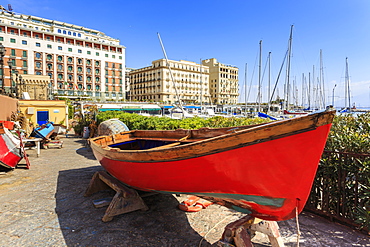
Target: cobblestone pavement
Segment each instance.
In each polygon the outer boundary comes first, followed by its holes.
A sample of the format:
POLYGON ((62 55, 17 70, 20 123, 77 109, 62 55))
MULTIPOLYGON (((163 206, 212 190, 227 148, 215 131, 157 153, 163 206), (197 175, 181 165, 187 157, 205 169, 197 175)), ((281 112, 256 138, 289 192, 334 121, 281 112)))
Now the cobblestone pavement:
MULTIPOLYGON (((109 191, 96 193, 90 197, 83 196, 91 178, 96 171, 102 170, 92 153, 85 140, 78 138, 63 138, 64 144, 62 149, 54 149, 42 150, 40 157, 36 157, 36 151, 32 150, 28 151, 32 167, 28 170, 23 168, 25 164, 23 159, 18 168, 13 171, 0 174, 0 246, 215 246, 223 231, 225 225, 243 216, 238 213, 217 205, 213 205, 197 213, 186 213, 177 209, 178 203, 187 197, 160 194, 144 198, 145 203, 150 207, 149 211, 137 211, 115 217, 111 222, 104 223, 101 220, 106 208, 94 208, 92 204, 93 200, 104 198, 113 195, 109 191)), ((300 227, 302 234, 300 238, 300 246, 370 246, 370 241, 369 237, 344 226, 330 222, 308 213, 302 213, 300 217, 300 227)), ((297 234, 295 219, 278 223, 286 246, 296 246, 297 234)), ((263 235, 257 235, 253 240, 256 246, 270 246, 267 238, 263 235)))

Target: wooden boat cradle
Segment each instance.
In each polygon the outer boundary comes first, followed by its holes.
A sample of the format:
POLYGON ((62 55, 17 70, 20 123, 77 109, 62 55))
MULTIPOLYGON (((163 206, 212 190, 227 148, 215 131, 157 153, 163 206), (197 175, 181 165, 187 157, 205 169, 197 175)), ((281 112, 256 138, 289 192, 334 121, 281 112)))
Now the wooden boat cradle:
MULTIPOLYGON (((158 193, 148 193, 142 192, 140 193, 136 190, 128 187, 121 183, 121 182, 104 171, 99 171, 94 174, 84 195, 86 198, 97 192, 108 189, 112 189, 116 191, 115 195, 111 200, 103 199, 94 201, 94 205, 96 208, 108 206, 102 220, 104 222, 112 221, 114 216, 131 212, 138 210, 145 211, 149 209, 142 198, 153 195, 158 193)), ((262 221, 249 215, 247 215, 242 218, 228 224, 225 228, 221 238, 217 245, 227 247, 237 246, 235 247, 253 247, 251 240, 257 231, 267 235, 270 241, 272 247, 285 247, 279 231, 278 223, 274 221, 262 221)))
POLYGON ((146 193, 140 196, 137 191, 126 186, 121 183, 121 182, 104 171, 100 171, 95 173, 84 195, 86 197, 90 196, 95 193, 99 191, 108 189, 112 189, 116 191, 115 195, 111 201, 107 201, 107 203, 94 203, 94 207, 101 207, 109 205, 102 219, 103 222, 108 222, 112 220, 114 216, 138 210, 145 211, 149 209, 142 199, 144 197, 152 195, 157 193, 146 193))

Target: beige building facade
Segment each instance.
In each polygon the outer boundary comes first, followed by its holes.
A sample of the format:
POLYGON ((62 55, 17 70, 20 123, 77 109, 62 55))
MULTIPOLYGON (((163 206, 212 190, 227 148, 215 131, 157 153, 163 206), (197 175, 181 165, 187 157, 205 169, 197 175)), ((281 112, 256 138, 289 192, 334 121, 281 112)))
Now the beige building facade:
POLYGON ((39 75, 21 75, 17 74, 13 76, 13 81, 15 81, 15 93, 18 99, 23 99, 46 100, 52 97, 53 92, 53 88, 51 86, 51 80, 49 76, 39 75))
POLYGON ((64 125, 68 127, 68 110, 66 102, 63 100, 19 100, 18 105, 19 105, 19 109, 25 116, 29 123, 35 126, 45 121, 50 121, 56 124, 60 124, 64 125))
POLYGON ((181 60, 179 61, 169 60, 169 68, 165 59, 160 59, 152 62, 151 66, 130 71, 130 95, 129 100, 136 101, 158 102, 171 104, 178 102, 177 94, 183 104, 191 104, 210 103, 209 86, 209 67, 193 62, 181 60))
POLYGON ((239 91, 239 87, 238 68, 234 66, 228 65, 223 64, 219 62, 214 58, 202 60, 202 65, 209 67, 209 91, 212 104, 219 104, 223 105, 228 104, 232 105, 238 103, 239 91))

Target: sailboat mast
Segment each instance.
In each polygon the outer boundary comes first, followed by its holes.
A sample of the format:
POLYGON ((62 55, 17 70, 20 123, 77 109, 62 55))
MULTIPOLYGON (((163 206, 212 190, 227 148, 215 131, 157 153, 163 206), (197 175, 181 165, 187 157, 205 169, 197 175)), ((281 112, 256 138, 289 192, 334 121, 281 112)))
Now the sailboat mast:
POLYGON ((245 65, 245 69, 244 82, 245 98, 245 115, 247 112, 247 62, 245 65))
POLYGON ((322 51, 320 48, 320 69, 321 71, 320 76, 321 88, 322 86, 321 90, 322 96, 323 109, 325 109, 326 105, 325 94, 325 90, 324 75, 323 64, 322 51))
POLYGON ((167 55, 162 41, 159 33, 157 33, 161 46, 166 62, 170 73, 171 78, 176 95, 179 103, 179 106, 183 114, 183 116, 185 115, 181 100, 179 95, 178 92, 174 79, 172 71, 170 67, 170 63, 169 63, 167 55))
POLYGON ((345 81, 346 86, 345 84, 346 90, 346 98, 348 95, 348 106, 349 112, 351 108, 350 93, 350 87, 348 67, 348 57, 346 57, 346 76, 345 74, 346 83, 345 81))
POLYGON ((269 112, 270 108, 271 100, 270 102, 271 94, 271 52, 269 52, 268 59, 268 104, 267 113, 269 112))
POLYGON ((202 114, 202 59, 200 59, 200 114, 202 114))
POLYGON ((286 91, 286 109, 289 110, 289 100, 290 82, 290 74, 291 56, 292 41, 293 29, 293 25, 291 25, 290 35, 288 49, 287 66, 286 75, 287 73, 286 91))
POLYGON ((262 111, 261 110, 260 107, 261 109, 261 83, 262 85, 261 78, 261 72, 262 56, 262 40, 260 40, 259 45, 259 51, 260 49, 259 56, 259 76, 258 93, 258 112, 262 111))

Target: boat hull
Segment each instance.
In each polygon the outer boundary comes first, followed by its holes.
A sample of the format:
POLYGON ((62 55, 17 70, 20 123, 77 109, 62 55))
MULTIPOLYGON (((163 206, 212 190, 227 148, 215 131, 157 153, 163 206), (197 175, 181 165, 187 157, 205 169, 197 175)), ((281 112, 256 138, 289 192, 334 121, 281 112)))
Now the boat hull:
POLYGON ((279 123, 255 128, 231 135, 225 135, 206 141, 190 144, 177 148, 171 148, 157 152, 140 152, 142 159, 133 158, 132 152, 121 152, 114 149, 109 151, 92 141, 91 146, 95 156, 101 164, 110 174, 126 184, 137 189, 167 193, 173 193, 194 194, 259 218, 267 220, 286 220, 295 216, 297 210, 301 212, 308 198, 312 184, 326 141, 332 121, 318 121, 320 116, 314 122, 299 130, 295 129, 291 122, 286 122, 293 131, 275 135, 267 133, 270 138, 259 138, 265 136, 267 132, 277 133, 275 128, 284 129, 279 123), (250 135, 258 136, 256 141, 253 137, 249 142, 244 142, 240 139, 247 140, 250 135), (235 147, 228 146, 228 138, 231 138, 235 147), (161 160, 156 157, 159 152, 162 156, 161 160), (154 157, 154 159, 147 158, 146 155, 154 157), (239 138, 241 143, 235 143, 239 138), (220 143, 225 144, 216 148, 220 143), (174 153, 178 153, 176 159, 174 153))
POLYGON ((0 134, 0 165, 8 169, 14 169, 22 158, 21 151, 19 147, 18 148, 17 143, 14 142, 12 138, 8 136, 8 134, 3 132, 3 134, 0 134))

